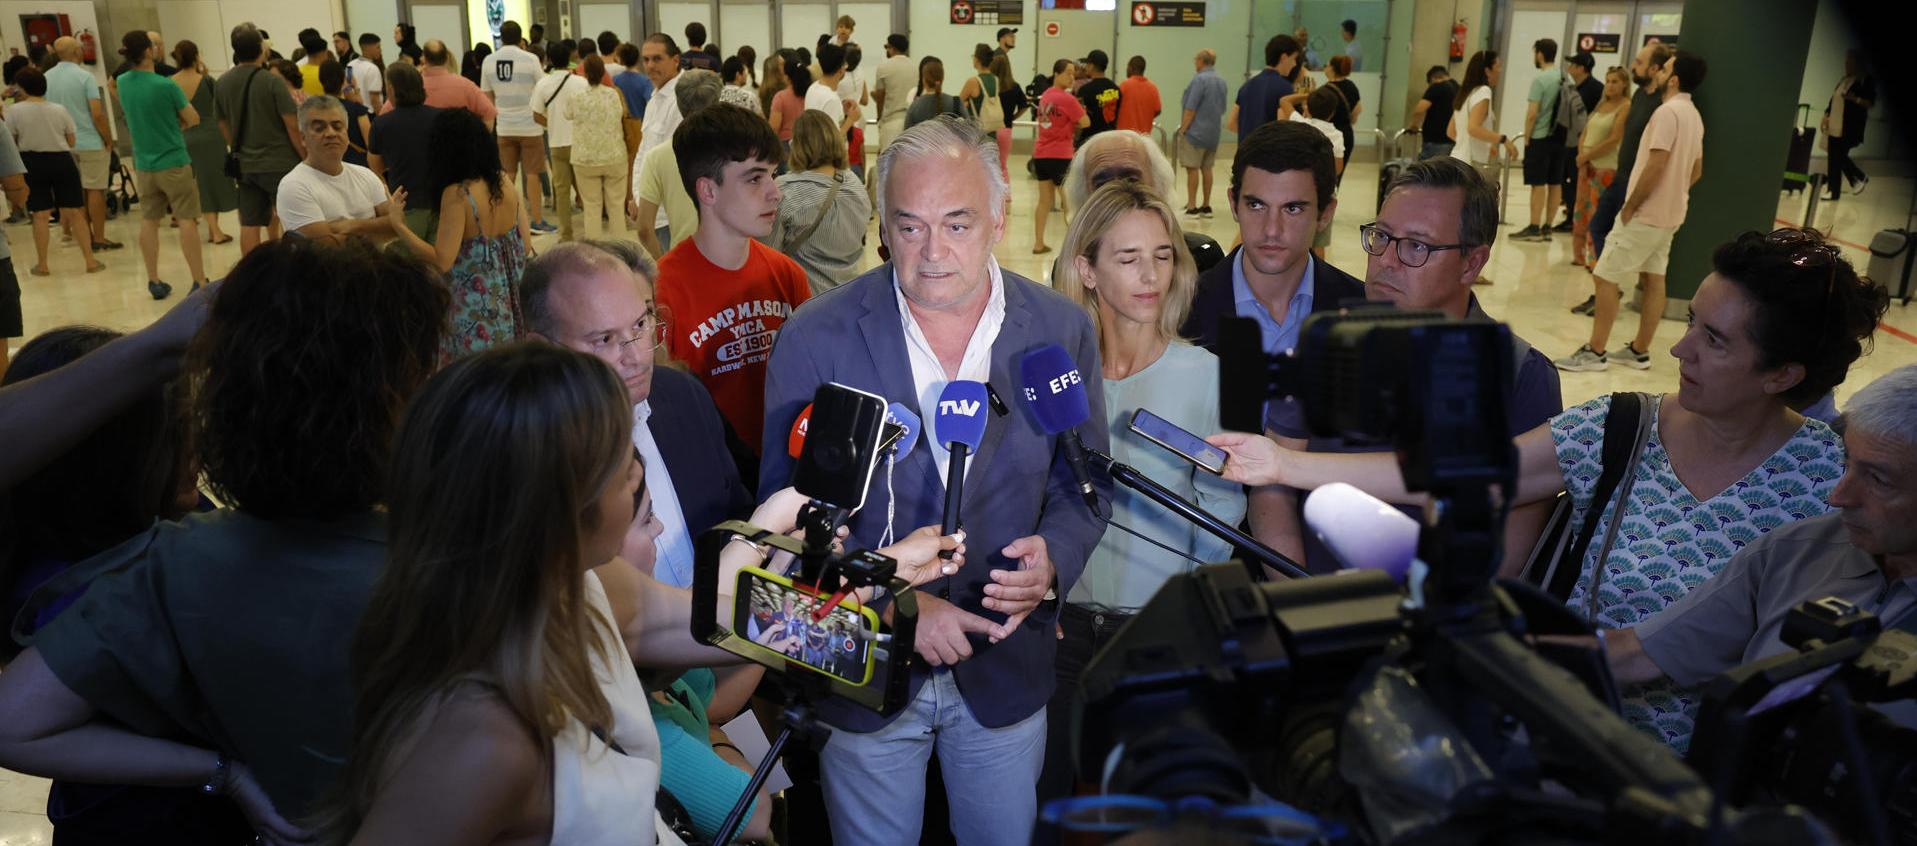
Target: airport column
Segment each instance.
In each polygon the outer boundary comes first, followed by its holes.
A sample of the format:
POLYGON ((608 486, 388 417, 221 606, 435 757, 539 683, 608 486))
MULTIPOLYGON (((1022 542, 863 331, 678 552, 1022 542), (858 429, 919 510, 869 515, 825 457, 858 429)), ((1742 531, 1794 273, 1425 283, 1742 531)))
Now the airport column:
POLYGON ((1665 317, 1681 319, 1701 281, 1711 270, 1711 253, 1718 244, 1745 230, 1768 231, 1776 227, 1780 187, 1817 5, 1799 0, 1689 0, 1684 5, 1678 47, 1704 57, 1708 73, 1694 100, 1705 125, 1703 178, 1691 189, 1688 214, 1672 245, 1667 273, 1669 301, 1665 317))

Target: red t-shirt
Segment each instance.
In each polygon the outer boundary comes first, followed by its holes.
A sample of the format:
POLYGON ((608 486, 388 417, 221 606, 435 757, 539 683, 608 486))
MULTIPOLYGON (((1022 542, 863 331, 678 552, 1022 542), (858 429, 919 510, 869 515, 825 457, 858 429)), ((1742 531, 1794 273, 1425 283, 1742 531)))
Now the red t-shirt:
POLYGON ((659 261, 658 304, 670 310, 666 344, 670 356, 681 362, 707 387, 720 411, 741 438, 756 450, 760 448, 764 417, 764 387, 766 367, 777 333, 792 309, 809 299, 810 289, 805 271, 794 260, 752 239, 747 260, 738 270, 725 270, 711 263, 699 250, 695 239, 686 239, 666 253, 659 261))
POLYGON ((1143 134, 1150 135, 1154 120, 1162 108, 1159 91, 1155 85, 1143 76, 1132 76, 1119 83, 1120 103, 1115 125, 1118 129, 1135 131, 1143 134))
POLYGON ((1034 159, 1071 159, 1074 153, 1074 136, 1078 130, 1077 121, 1086 114, 1083 105, 1066 90, 1053 86, 1041 95, 1036 115, 1037 131, 1033 154, 1034 159))

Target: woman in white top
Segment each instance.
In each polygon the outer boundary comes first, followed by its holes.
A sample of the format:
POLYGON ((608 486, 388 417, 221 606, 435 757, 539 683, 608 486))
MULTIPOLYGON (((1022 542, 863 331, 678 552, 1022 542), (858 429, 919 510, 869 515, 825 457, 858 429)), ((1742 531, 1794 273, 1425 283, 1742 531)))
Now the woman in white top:
POLYGON ((570 161, 582 200, 585 233, 588 240, 608 237, 607 226, 622 237, 625 230, 624 206, 629 164, 623 126, 626 109, 624 99, 607 74, 603 61, 595 54, 584 62, 584 75, 590 87, 570 98, 564 105, 565 116, 572 122, 573 142, 570 161), (602 211, 612 219, 602 221, 602 211))
POLYGON ((1478 51, 1470 60, 1460 92, 1454 106, 1454 114, 1446 135, 1456 143, 1450 155, 1468 162, 1482 170, 1497 160, 1500 146, 1513 161, 1519 157, 1515 142, 1493 129, 1495 117, 1492 105, 1492 89, 1501 79, 1501 60, 1496 51, 1478 51))
POLYGON ((48 257, 52 209, 60 208, 62 225, 72 234, 85 263, 87 274, 102 271, 107 267, 92 256, 92 237, 78 237, 85 230, 86 218, 81 208, 84 199, 79 173, 71 152, 78 129, 71 115, 63 106, 46 100, 47 80, 37 68, 22 68, 14 79, 22 98, 7 109, 5 117, 27 171, 26 178, 29 188, 27 207, 32 217, 36 262, 28 271, 35 276, 49 276, 48 257))
MULTIPOLYGON (((631 439, 632 407, 621 379, 602 360, 549 343, 525 342, 467 356, 436 374, 413 402, 397 434, 389 495, 389 562, 369 601, 351 649, 356 675, 355 738, 338 790, 318 822, 325 843, 550 843, 583 846, 645 842, 680 842, 657 826, 654 802, 659 783, 660 745, 633 662, 635 644, 645 656, 684 663, 738 663, 730 654, 691 641, 684 593, 661 587, 619 556, 630 534, 657 535, 631 439)), ((942 548, 961 548, 932 528, 884 551, 930 578, 947 568, 925 567, 942 548)), ((802 499, 788 492, 774 497, 753 516, 776 530, 802 499)), ((751 548, 734 543, 720 563, 727 571, 759 560, 751 548)))
POLYGON ((871 205, 864 184, 848 166, 847 143, 829 116, 814 109, 801 113, 794 130, 788 164, 792 170, 777 180, 783 196, 769 244, 794 259, 805 269, 814 297, 859 275, 871 205))

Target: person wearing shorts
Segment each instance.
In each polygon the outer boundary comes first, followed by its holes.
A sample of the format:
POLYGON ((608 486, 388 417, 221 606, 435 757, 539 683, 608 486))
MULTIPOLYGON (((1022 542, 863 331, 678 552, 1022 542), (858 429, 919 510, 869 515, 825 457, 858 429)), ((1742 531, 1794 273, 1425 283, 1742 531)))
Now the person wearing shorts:
POLYGON ((1541 71, 1532 81, 1527 97, 1527 132, 1523 163, 1523 183, 1530 188, 1529 224, 1510 236, 1511 240, 1549 242, 1552 235, 1552 218, 1561 201, 1562 188, 1567 170, 1566 130, 1557 123, 1558 104, 1565 76, 1555 65, 1558 47, 1554 39, 1542 38, 1534 43, 1534 64, 1541 71))
POLYGON ((140 246, 147 273, 149 293, 157 300, 169 295, 172 287, 159 279, 158 260, 159 225, 170 210, 178 225, 178 240, 196 289, 206 282, 198 228, 201 212, 198 184, 193 173, 183 129, 197 125, 201 117, 188 101, 182 88, 155 71, 159 48, 145 31, 128 31, 123 37, 123 54, 133 68, 120 76, 117 85, 133 147, 135 176, 142 212, 140 246))
POLYGON ((500 28, 501 45, 481 62, 480 87, 493 101, 497 108, 495 131, 502 171, 508 179, 518 176, 531 228, 535 233, 557 232, 557 227, 544 221, 540 177, 545 171, 545 129, 535 120, 532 99, 543 73, 541 60, 525 47, 518 22, 508 20, 500 28))
POLYGON ((106 115, 105 94, 93 72, 82 65, 82 44, 73 36, 62 36, 54 41, 53 50, 60 61, 45 73, 48 84, 47 99, 64 107, 75 120, 76 138, 72 146, 82 185, 86 193, 86 205, 91 231, 91 246, 94 250, 118 248, 122 245, 105 238, 106 203, 105 195, 108 184, 113 143, 110 125, 106 115))
POLYGON ((1081 103, 1070 94, 1076 71, 1075 64, 1068 58, 1055 61, 1053 72, 1053 86, 1041 94, 1035 114, 1037 130, 1032 156, 1032 169, 1039 182, 1039 204, 1033 216, 1035 231, 1033 254, 1050 253, 1050 247, 1045 244, 1044 232, 1058 187, 1062 185, 1075 151, 1075 132, 1090 125, 1089 116, 1081 103))
POLYGON ((26 206, 32 218, 37 261, 28 271, 34 276, 50 276, 48 261, 50 220, 54 209, 60 209, 62 224, 75 239, 89 273, 105 270, 105 264, 94 260, 86 215, 81 207, 85 201, 81 180, 71 152, 77 129, 68 109, 45 99, 48 84, 43 74, 32 67, 22 69, 14 78, 22 98, 6 112, 11 138, 25 167, 29 196, 26 206))
POLYGON ((239 161, 238 208, 241 226, 241 256, 260 244, 263 227, 273 226, 272 237, 279 237, 274 212, 279 181, 304 159, 303 150, 297 146, 298 132, 294 117, 297 108, 286 85, 264 66, 266 55, 258 29, 244 24, 233 31, 232 44, 235 66, 220 76, 215 84, 216 116, 230 138, 234 138, 233 151, 239 161))
MULTIPOLYGON (((10 248, 4 233, 0 233, 0 374, 5 371, 9 362, 8 339, 21 337, 24 333, 24 324, 21 306, 21 293, 11 260, 10 248)), ((11 132, 0 132, 0 188, 4 188, 8 201, 16 205, 23 204, 26 191, 22 177, 28 170, 19 155, 11 132)))

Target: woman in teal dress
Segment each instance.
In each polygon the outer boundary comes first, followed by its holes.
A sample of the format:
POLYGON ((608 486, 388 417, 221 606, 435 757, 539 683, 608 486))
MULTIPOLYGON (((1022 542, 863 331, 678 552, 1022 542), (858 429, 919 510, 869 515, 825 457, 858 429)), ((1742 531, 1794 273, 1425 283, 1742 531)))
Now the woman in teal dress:
MULTIPOLYGON (((524 208, 519 204, 517 192, 506 191, 497 149, 483 121, 467 109, 448 109, 435 118, 430 131, 431 149, 436 151, 431 170, 431 183, 438 188, 438 228, 431 244, 407 229, 399 235, 413 250, 447 274, 452 296, 450 327, 441 350, 446 361, 518 338, 523 326, 516 288, 530 254, 531 237, 524 208)), ((403 224, 404 188, 395 191, 390 213, 403 224)))
POLYGON ((188 101, 201 118, 197 125, 183 132, 199 192, 208 243, 223 244, 233 240, 219 227, 219 214, 237 209, 237 186, 224 172, 228 148, 215 116, 214 82, 200 58, 199 47, 189 39, 176 43, 172 56, 178 71, 171 79, 182 88, 188 101))

